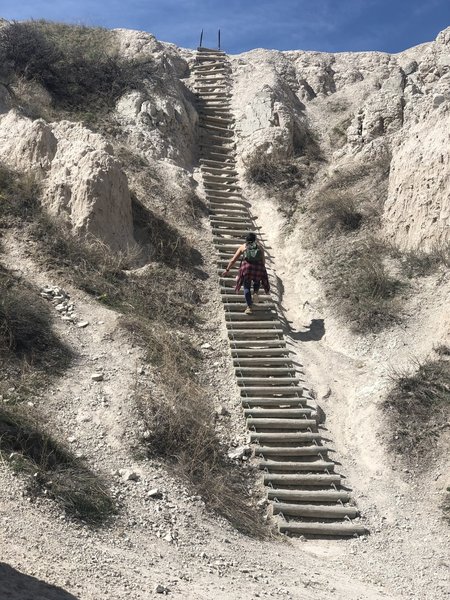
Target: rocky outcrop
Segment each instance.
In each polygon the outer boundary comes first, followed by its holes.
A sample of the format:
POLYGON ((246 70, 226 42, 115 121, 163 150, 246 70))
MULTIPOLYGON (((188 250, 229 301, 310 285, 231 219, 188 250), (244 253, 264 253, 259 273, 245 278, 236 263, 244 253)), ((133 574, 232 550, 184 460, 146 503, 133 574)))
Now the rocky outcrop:
POLYGON ((59 217, 68 223, 75 233, 99 238, 116 250, 125 250, 134 244, 132 223, 131 202, 127 179, 119 163, 112 154, 112 148, 100 135, 93 133, 80 124, 66 121, 49 124, 40 119, 32 121, 13 110, 0 117, 0 160, 14 169, 36 173, 42 179, 43 191, 42 203, 51 215, 59 217))
POLYGON ((430 250, 436 245, 441 245, 449 241, 450 225, 450 116, 446 110, 441 109, 436 115, 434 122, 427 121, 413 126, 399 142, 394 151, 391 166, 388 197, 385 205, 384 224, 387 236, 404 249, 420 248, 424 250, 430 250))
POLYGON ((234 108, 240 155, 244 159, 256 151, 287 158, 299 151, 295 137, 306 127, 313 131, 331 169, 347 164, 376 160, 390 153, 393 158, 384 217, 384 234, 403 248, 431 248, 435 243, 450 243, 449 213, 450 209, 448 147, 448 132, 450 104, 450 28, 439 34, 435 42, 424 44, 395 55, 377 52, 335 54, 297 51, 287 52, 257 50, 232 58, 234 77, 234 108))
POLYGON ((129 143, 139 149, 142 154, 151 160, 168 159, 186 168, 190 168, 195 159, 198 116, 194 106, 194 96, 182 80, 189 75, 189 65, 174 45, 161 43, 152 35, 144 32, 120 29, 116 30, 119 39, 121 56, 138 65, 145 65, 146 76, 140 90, 132 90, 121 98, 117 105, 116 116, 129 139, 129 143))

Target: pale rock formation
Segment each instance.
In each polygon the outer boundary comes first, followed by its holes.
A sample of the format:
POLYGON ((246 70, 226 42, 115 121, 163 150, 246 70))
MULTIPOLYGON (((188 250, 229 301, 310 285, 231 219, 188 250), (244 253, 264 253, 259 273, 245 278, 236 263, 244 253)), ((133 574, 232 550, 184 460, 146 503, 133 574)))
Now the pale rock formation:
POLYGON ((193 104, 194 96, 181 80, 189 74, 188 62, 183 58, 174 45, 159 42, 153 35, 139 31, 119 29, 117 33, 119 38, 120 52, 123 58, 144 66, 149 75, 144 79, 140 90, 132 90, 119 100, 117 107, 117 117, 129 139, 130 143, 137 148, 150 160, 169 159, 184 167, 189 167, 195 159, 198 116, 193 104))
POLYGON ((0 160, 11 167, 23 171, 37 171, 42 175, 49 169, 56 152, 56 139, 49 125, 40 119, 34 121, 22 116, 14 109, 0 116, 0 160))
POLYGON ((99 135, 91 132, 80 124, 63 121, 54 125, 54 134, 57 140, 57 149, 46 183, 44 202, 51 214, 60 216, 68 220, 75 232, 100 238, 114 249, 123 250, 133 245, 131 203, 127 179, 119 162, 112 156, 112 147, 99 135))
POLYGON ((234 78, 234 108, 239 153, 243 160, 254 153, 263 152, 288 159, 296 150, 295 138, 307 126, 316 136, 330 167, 374 160, 392 154, 392 166, 383 222, 385 234, 403 248, 431 248, 434 244, 450 242, 449 214, 450 210, 448 144, 450 97, 450 28, 439 34, 435 42, 427 43, 394 55, 376 52, 330 54, 326 53, 295 51, 285 52, 256 50, 231 58, 234 78), (332 142, 335 128, 343 134, 343 142, 337 145, 332 142))
POLYGON ((433 245, 449 242, 450 218, 450 116, 446 110, 443 115, 437 114, 433 123, 429 119, 412 127, 408 132, 406 137, 402 136, 394 152, 391 167, 388 198, 385 206, 384 223, 387 236, 396 241, 398 245, 406 249, 420 248, 431 251, 433 245))
POLYGON ((100 135, 93 133, 80 124, 66 121, 50 124, 39 119, 33 121, 12 110, 0 117, 0 160, 12 168, 36 173, 42 180, 43 190, 43 203, 50 214, 57 216, 69 223, 75 233, 99 238, 116 250, 124 250, 133 245, 131 202, 127 179, 119 163, 112 155, 112 148, 100 135))

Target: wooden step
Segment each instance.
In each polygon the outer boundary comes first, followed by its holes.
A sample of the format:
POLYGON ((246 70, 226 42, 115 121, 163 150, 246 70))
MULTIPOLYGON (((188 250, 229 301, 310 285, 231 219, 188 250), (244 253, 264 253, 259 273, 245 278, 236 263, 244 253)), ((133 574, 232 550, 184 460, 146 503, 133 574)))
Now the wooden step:
MULTIPOLYGON (((245 304, 245 299, 242 294, 226 294, 221 296, 222 302, 225 304, 233 303, 237 303, 242 305, 245 304)), ((262 303, 271 302, 273 303, 272 297, 268 294, 260 294, 259 296, 260 302, 260 306, 262 303)))
POLYGON ((289 447, 277 446, 263 446, 257 445, 254 450, 255 456, 283 456, 287 457, 298 456, 308 456, 327 455, 328 449, 327 447, 314 444, 314 445, 289 447))
POLYGON ((254 376, 256 377, 240 376, 238 374, 238 385, 243 386, 249 386, 253 387, 254 385, 277 386, 288 386, 294 384, 293 388, 303 380, 297 377, 287 376, 289 375, 278 377, 272 376, 262 377, 254 376))
POLYGON ((210 186, 204 186, 205 192, 212 196, 216 197, 223 200, 228 200, 231 195, 231 197, 240 196, 235 192, 239 189, 235 186, 225 186, 230 189, 225 189, 217 188, 213 188, 210 186))
POLYGON ((215 227, 212 227, 212 231, 215 236, 219 235, 236 236, 235 238, 233 236, 233 239, 239 239, 240 242, 241 240, 240 236, 242 236, 242 230, 237 228, 231 229, 224 229, 222 230, 215 227))
POLYGON ((353 523, 341 522, 343 523, 317 523, 289 521, 282 520, 279 524, 279 531, 282 533, 288 533, 302 535, 313 535, 342 536, 365 535, 369 533, 365 526, 353 523))
POLYGON ((233 161, 235 160, 235 152, 234 150, 228 151, 229 153, 228 154, 222 153, 207 149, 205 149, 204 156, 206 156, 210 158, 210 159, 221 160, 225 160, 229 159, 233 161))
POLYGON ((275 429, 280 430, 284 429, 294 431, 311 428, 312 429, 316 429, 317 425, 317 421, 314 419, 301 418, 297 419, 289 418, 284 419, 282 418, 257 418, 249 417, 247 420, 247 426, 260 430, 275 429))
POLYGON ((216 113, 218 111, 210 111, 210 113, 205 112, 204 110, 200 110, 201 120, 200 118, 202 124, 211 123, 224 124, 228 123, 229 124, 234 124, 234 119, 228 114, 221 115, 216 113))
POLYGON ((231 222, 226 220, 220 219, 215 220, 211 219, 212 230, 214 231, 223 228, 227 228, 224 230, 229 231, 231 227, 233 231, 235 230, 246 231, 250 228, 254 227, 254 225, 251 221, 243 222, 231 222))
MULTIPOLYGON (((233 358, 233 365, 237 368, 257 366, 262 365, 268 366, 279 365, 292 365, 291 361, 288 357, 259 357, 253 358, 233 358)), ((295 368, 292 366, 292 371, 295 368)))
POLYGON ((266 432, 252 432, 250 434, 250 442, 260 441, 259 442, 263 441, 267 443, 275 443, 304 442, 315 440, 321 440, 321 434, 317 432, 297 432, 293 433, 289 432, 278 433, 266 432))
POLYGON ((349 505, 344 506, 340 505, 331 506, 327 505, 292 504, 276 502, 272 506, 274 515, 281 514, 291 516, 328 519, 339 519, 347 517, 352 519, 359 516, 359 512, 356 507, 349 505))
POLYGON ((255 367, 253 366, 247 367, 240 365, 235 366, 235 372, 237 376, 250 375, 262 375, 266 377, 280 375, 290 375, 296 371, 294 367, 273 366, 255 367))
POLYGON ((253 340, 251 341, 247 340, 243 341, 239 340, 234 341, 230 341, 233 356, 240 357, 250 356, 268 355, 272 356, 277 355, 289 355, 291 352, 286 347, 284 339, 279 339, 275 340, 253 340))
POLYGON ((281 396, 279 395, 288 396, 302 396, 302 388, 298 386, 277 386, 253 386, 243 387, 240 389, 241 393, 241 396, 247 397, 254 396, 281 396))
POLYGON ((245 320, 239 321, 240 320, 232 321, 227 320, 226 323, 227 328, 231 331, 232 330, 253 329, 253 328, 271 330, 277 330, 281 329, 280 323, 275 315, 272 319, 266 320, 256 321, 254 318, 255 314, 247 315, 243 314, 248 318, 248 321, 245 320))
POLYGON ((278 418, 287 419, 312 418, 314 414, 312 409, 298 408, 269 408, 253 407, 253 408, 244 408, 244 417, 261 418, 267 418, 271 419, 278 418))
MULTIPOLYGON (((207 132, 209 133, 204 133, 200 134, 200 145, 211 143, 212 144, 217 144, 223 147, 229 147, 234 149, 236 143, 233 136, 225 136, 222 134, 211 133, 207 132)), ((204 183, 206 187, 206 183, 204 182, 204 183)))
MULTIPOLYGON (((238 315, 241 315, 244 319, 244 316, 248 318, 250 315, 242 315, 242 311, 244 310, 245 306, 245 302, 237 303, 225 302, 224 305, 225 314, 225 318, 238 318, 238 315)), ((276 306, 274 302, 264 301, 266 302, 260 302, 257 304, 253 304, 252 307, 257 315, 255 316, 263 318, 262 315, 267 313, 271 315, 276 313, 270 312, 275 310, 276 306)))
POLYGON ((299 490, 285 489, 269 488, 267 492, 269 500, 286 500, 290 502, 348 502, 350 499, 350 493, 346 491, 337 491, 331 488, 324 490, 299 490))
POLYGON ((201 167, 202 175, 204 171, 210 172, 218 175, 225 174, 237 174, 237 170, 232 167, 228 167, 227 165, 223 165, 222 167, 212 166, 205 164, 201 164, 200 169, 201 167))
POLYGON ((243 224, 247 227, 255 225, 250 217, 241 216, 219 215, 210 215, 210 220, 212 224, 219 224, 224 225, 224 224, 233 226, 236 224, 243 224))
POLYGON ((209 174, 206 173, 202 174, 203 180, 209 183, 229 184, 231 182, 233 183, 239 181, 239 178, 235 175, 225 173, 219 174, 209 174))
POLYGON ((234 330, 228 331, 228 338, 241 340, 248 337, 252 339, 254 338, 269 339, 279 339, 283 334, 283 330, 281 329, 272 328, 267 330, 263 329, 252 329, 234 330))
POLYGON ((313 460, 308 462, 304 461, 283 461, 261 460, 258 464, 259 468, 268 470, 272 473, 285 472, 283 471, 296 472, 315 472, 334 471, 334 463, 328 461, 318 460, 313 460))
POLYGON ((270 406, 275 407, 286 406, 295 407, 302 406, 306 406, 307 402, 306 398, 300 397, 282 397, 284 398, 276 397, 241 397, 241 403, 243 407, 265 407, 270 406))
POLYGON ((321 473, 313 474, 305 473, 307 474, 295 474, 273 473, 264 473, 264 485, 273 484, 291 485, 302 486, 320 486, 331 485, 333 484, 337 486, 341 484, 341 477, 337 474, 325 474, 321 473))
POLYGON ((249 321, 252 322, 252 319, 261 319, 266 323, 270 323, 277 322, 277 314, 268 308, 264 309, 264 304, 252 305, 253 313, 249 315, 244 312, 244 305, 239 305, 241 312, 225 312, 226 323, 232 325, 245 321, 249 321))

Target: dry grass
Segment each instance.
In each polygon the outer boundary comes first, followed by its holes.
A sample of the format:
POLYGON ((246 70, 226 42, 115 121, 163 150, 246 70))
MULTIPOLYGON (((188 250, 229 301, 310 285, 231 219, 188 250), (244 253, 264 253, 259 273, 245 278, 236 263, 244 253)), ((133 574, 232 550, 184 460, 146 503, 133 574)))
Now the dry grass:
MULTIPOLYGON (((145 320, 162 321, 178 324, 191 324, 195 322, 194 308, 199 299, 195 290, 194 275, 182 271, 179 266, 173 267, 158 263, 150 265, 141 272, 129 270, 136 257, 134 253, 112 253, 109 248, 98 240, 84 241, 73 237, 71 233, 42 214, 33 225, 31 231, 41 250, 41 259, 47 268, 59 270, 75 285, 93 296, 102 303, 123 313, 137 316, 145 320)), ((173 252, 168 256, 173 262, 176 258, 173 252)), ((186 247, 184 247, 187 259, 189 255, 186 247)))
POLYGON ((46 301, 40 298, 38 290, 11 275, 6 269, 0 267, 0 356, 2 367, 0 378, 0 454, 13 470, 26 476, 29 495, 45 495, 57 501, 69 515, 93 524, 100 524, 110 517, 114 510, 112 501, 107 494, 101 480, 88 469, 57 441, 44 431, 41 419, 30 417, 30 406, 25 413, 23 402, 40 394, 50 381, 62 373, 71 364, 72 351, 62 343, 52 330, 52 316, 46 301))
POLYGON ((347 232, 358 230, 363 221, 362 203, 361 198, 355 194, 343 192, 339 190, 332 192, 326 189, 322 194, 318 195, 312 210, 318 215, 315 224, 318 233, 323 236, 327 236, 331 233, 347 232))
POLYGON ((8 168, 0 163, 0 229, 7 228, 19 224, 24 220, 30 219, 36 214, 37 199, 39 192, 39 186, 34 176, 22 173, 18 173, 8 168))
POLYGON ((397 250, 396 253, 401 262, 404 273, 408 278, 423 277, 430 275, 438 270, 441 266, 450 267, 450 244, 437 244, 429 251, 418 250, 403 252, 397 250))
POLYGON ((442 512, 443 510, 444 517, 448 522, 450 525, 450 486, 448 486, 446 491, 445 496, 442 502, 441 506, 442 512))
POLYGON ((0 394, 11 401, 20 401, 31 397, 52 379, 62 374, 72 361, 72 352, 55 334, 52 329, 52 317, 47 304, 39 295, 39 291, 25 282, 14 277, 4 268, 0 266, 0 358, 3 366, 0 375, 0 394))
POLYGON ((156 398, 141 390, 137 396, 139 408, 148 431, 145 442, 149 455, 165 458, 174 473, 183 478, 195 493, 201 495, 209 509, 223 516, 235 527, 246 534, 261 538, 269 536, 269 531, 258 514, 248 490, 248 482, 241 470, 229 461, 215 432, 213 408, 205 390, 196 382, 195 372, 199 367, 199 356, 186 337, 169 331, 161 327, 153 327, 150 332, 142 332, 142 323, 127 321, 126 327, 150 342, 150 357, 159 367, 160 381, 164 394, 156 398))
POLYGON ((57 502, 69 516, 92 525, 101 525, 108 521, 116 512, 116 507, 100 477, 91 471, 65 447, 42 429, 42 419, 32 418, 19 406, 4 407, 0 405, 0 454, 15 472, 26 477, 28 494, 32 497, 40 495, 48 497, 57 502))
POLYGON ((55 110, 69 113, 88 122, 95 122, 100 114, 105 114, 113 108, 118 98, 129 89, 141 89, 145 80, 152 76, 152 66, 147 62, 131 61, 122 59, 119 54, 119 47, 116 33, 102 28, 40 21, 12 22, 0 29, 0 59, 2 80, 9 84, 10 89, 20 93, 20 81, 35 82, 49 93, 55 110))
POLYGON ((411 370, 395 371, 391 376, 393 387, 383 406, 392 432, 391 445, 397 454, 401 455, 406 462, 416 465, 420 468, 424 468, 436 447, 437 442, 442 431, 448 424, 450 413, 450 362, 447 355, 442 355, 437 358, 430 358, 422 363, 416 362, 411 370))
POLYGON ((344 245, 339 239, 333 243, 329 243, 323 251, 322 263, 323 273, 321 277, 325 285, 330 302, 347 321, 351 329, 358 333, 376 332, 397 321, 399 314, 399 303, 397 299, 398 294, 404 287, 401 281, 389 273, 385 263, 383 247, 375 240, 370 238, 364 242, 355 237, 347 240, 344 245))

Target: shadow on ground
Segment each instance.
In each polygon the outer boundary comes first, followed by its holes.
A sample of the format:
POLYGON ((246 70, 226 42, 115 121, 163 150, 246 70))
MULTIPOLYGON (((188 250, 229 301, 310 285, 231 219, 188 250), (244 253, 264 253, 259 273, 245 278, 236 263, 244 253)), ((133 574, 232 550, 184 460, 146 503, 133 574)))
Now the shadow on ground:
POLYGON ((11 600, 79 600, 74 596, 61 588, 50 585, 34 577, 23 574, 5 563, 0 562, 0 598, 11 600))

